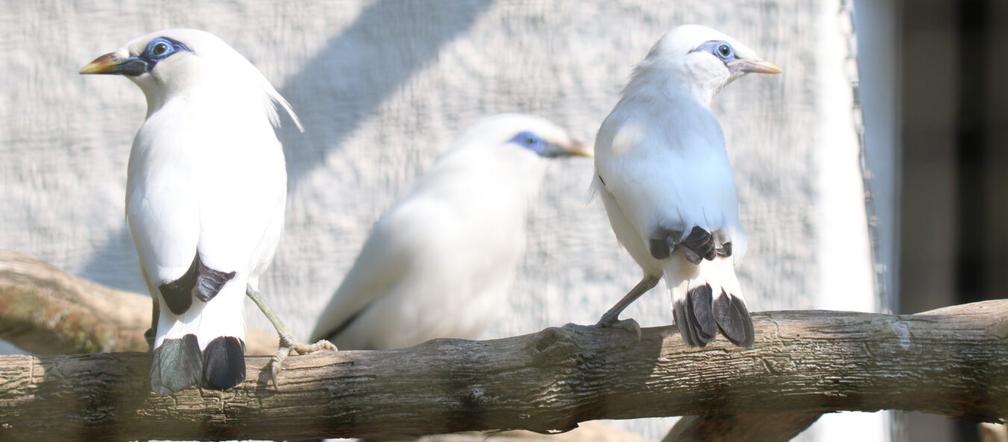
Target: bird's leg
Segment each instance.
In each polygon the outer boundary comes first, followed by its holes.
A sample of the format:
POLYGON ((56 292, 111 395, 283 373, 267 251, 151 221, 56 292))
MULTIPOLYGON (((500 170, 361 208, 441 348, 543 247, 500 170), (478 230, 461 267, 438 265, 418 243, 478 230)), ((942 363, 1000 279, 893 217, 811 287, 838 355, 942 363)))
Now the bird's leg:
POLYGON ((292 354, 296 354, 301 355, 323 350, 336 351, 336 347, 327 340, 319 340, 318 342, 311 344, 300 343, 295 340, 287 327, 274 313, 266 304, 262 297, 261 293, 248 286, 246 293, 249 298, 255 303, 275 328, 279 336, 279 348, 271 363, 271 373, 274 386, 278 385, 277 377, 282 368, 283 363, 288 356, 292 354))
POLYGON ((604 314, 597 323, 596 326, 601 327, 608 327, 623 328, 634 332, 640 337, 640 328, 634 319, 629 319, 622 321, 618 320, 620 313, 633 302, 656 285, 659 281, 659 277, 651 275, 645 275, 628 293, 604 314))
POLYGON ((159 316, 159 308, 157 296, 152 296, 152 308, 151 327, 144 332, 144 337, 148 345, 148 350, 153 351, 159 316))

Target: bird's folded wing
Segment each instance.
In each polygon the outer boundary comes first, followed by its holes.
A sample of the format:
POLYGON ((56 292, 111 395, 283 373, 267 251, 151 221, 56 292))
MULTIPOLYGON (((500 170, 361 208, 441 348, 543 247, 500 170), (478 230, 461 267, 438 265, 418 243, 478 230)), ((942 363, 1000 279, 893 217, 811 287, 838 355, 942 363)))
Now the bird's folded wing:
POLYGON ((332 338, 343 330, 374 301, 386 294, 407 275, 412 261, 423 254, 417 249, 415 231, 402 223, 410 221, 406 217, 396 216, 394 212, 385 216, 376 224, 353 265, 321 314, 311 335, 311 340, 332 338))
POLYGON ((651 116, 639 115, 608 127, 604 126, 599 135, 599 142, 608 154, 598 165, 600 180, 615 200, 629 223, 633 223, 645 245, 651 236, 660 230, 675 230, 687 232, 695 225, 710 231, 734 231, 738 223, 738 210, 734 181, 721 135, 719 130, 670 130, 664 122, 646 121, 651 116))
POLYGON ((132 189, 127 198, 127 221, 140 258, 140 262, 149 287, 154 290, 160 285, 174 281, 184 275, 193 264, 200 233, 197 202, 188 200, 182 196, 182 192, 158 192, 151 194, 144 189, 132 189))

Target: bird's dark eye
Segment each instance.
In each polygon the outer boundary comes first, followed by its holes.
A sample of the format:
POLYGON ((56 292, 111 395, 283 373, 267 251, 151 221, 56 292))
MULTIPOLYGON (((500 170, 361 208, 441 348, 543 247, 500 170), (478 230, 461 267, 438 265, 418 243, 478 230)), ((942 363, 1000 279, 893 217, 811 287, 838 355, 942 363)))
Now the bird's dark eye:
POLYGON ((730 58, 732 54, 732 49, 729 45, 725 44, 720 44, 717 49, 718 55, 722 58, 730 58))
POLYGON ((523 131, 513 136, 509 141, 509 143, 513 143, 521 147, 540 154, 545 148, 546 144, 542 137, 535 133, 530 131, 523 131))
POLYGON ((150 42, 144 55, 154 61, 165 58, 171 55, 179 49, 189 49, 184 46, 165 37, 159 37, 150 42))

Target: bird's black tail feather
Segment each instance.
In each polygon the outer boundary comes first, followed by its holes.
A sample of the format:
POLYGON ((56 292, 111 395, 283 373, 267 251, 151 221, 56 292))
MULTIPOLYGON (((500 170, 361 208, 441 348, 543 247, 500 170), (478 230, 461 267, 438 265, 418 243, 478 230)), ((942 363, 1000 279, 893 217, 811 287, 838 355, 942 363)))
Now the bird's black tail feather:
POLYGON ((754 328, 750 314, 743 300, 722 290, 721 295, 714 300, 713 309, 715 319, 722 334, 736 345, 746 347, 752 346, 754 342, 754 328))
POLYGON ((199 383, 203 374, 203 356, 199 347, 197 337, 193 334, 186 334, 180 339, 166 339, 153 351, 150 375, 151 391, 158 394, 169 394, 199 383))
POLYGON ((688 345, 702 347, 714 339, 719 331, 735 345, 749 347, 754 343, 754 330, 750 315, 742 299, 721 289, 715 297, 711 284, 705 283, 688 290, 684 299, 676 300, 673 307, 675 322, 683 339, 688 345))
POLYGON ((204 385, 209 388, 221 390, 231 388, 239 384, 245 379, 246 371, 244 355, 244 344, 242 340, 232 336, 222 336, 216 338, 209 343, 203 353, 203 362, 204 370, 203 377, 204 385))
POLYGON ((245 379, 246 371, 244 356, 244 344, 241 339, 231 336, 225 336, 214 338, 201 353, 196 335, 187 333, 182 339, 165 339, 162 344, 153 351, 150 375, 151 391, 158 394, 170 394, 197 384, 208 388, 222 390, 234 387, 245 379))

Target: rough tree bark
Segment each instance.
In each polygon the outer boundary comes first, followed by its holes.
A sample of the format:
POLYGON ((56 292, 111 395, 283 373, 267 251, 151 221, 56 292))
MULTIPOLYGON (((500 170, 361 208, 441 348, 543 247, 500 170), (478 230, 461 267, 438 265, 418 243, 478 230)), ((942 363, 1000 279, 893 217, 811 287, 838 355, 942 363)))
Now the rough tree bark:
POLYGON ((720 415, 894 409, 913 410, 983 420, 998 420, 1008 412, 1008 301, 993 301, 953 307, 911 316, 808 311, 755 313, 757 339, 754 347, 742 350, 720 340, 702 349, 686 348, 673 327, 643 329, 642 337, 620 330, 571 325, 522 336, 488 341, 438 340, 404 350, 313 354, 289 359, 277 390, 266 384, 268 357, 248 357, 249 380, 228 392, 191 389, 166 397, 147 393, 148 358, 142 354, 98 354, 71 356, 8 356, 0 358, 0 440, 34 440, 40 437, 70 440, 300 438, 324 436, 383 437, 511 428, 547 432, 566 431, 589 419, 687 415, 720 415))
MULTIPOLYGON (((147 351, 147 345, 142 334, 150 327, 151 314, 151 297, 112 289, 66 273, 44 262, 11 251, 0 251, 0 338, 10 341, 22 349, 38 354, 85 353, 108 351, 147 351)), ((273 334, 251 329, 247 331, 246 346, 250 354, 269 355, 276 351, 278 338, 273 334)))

